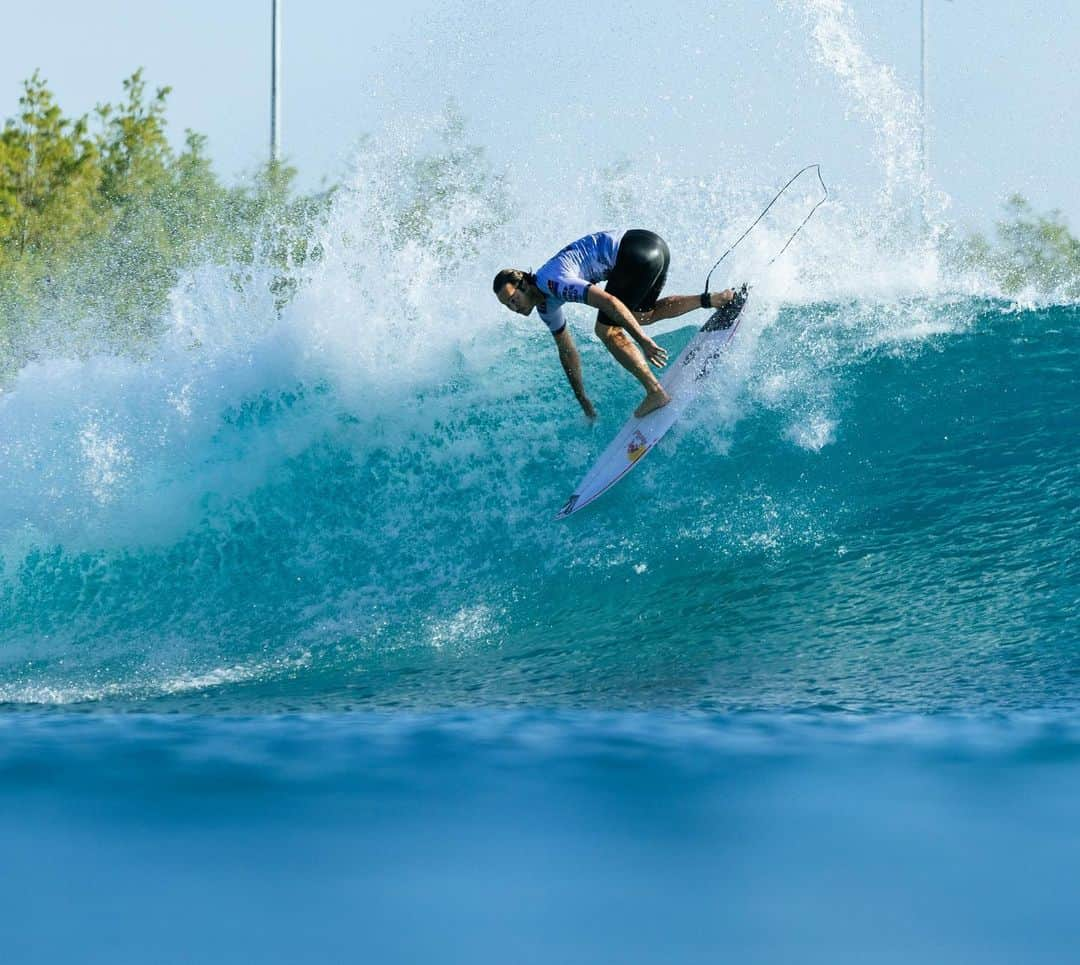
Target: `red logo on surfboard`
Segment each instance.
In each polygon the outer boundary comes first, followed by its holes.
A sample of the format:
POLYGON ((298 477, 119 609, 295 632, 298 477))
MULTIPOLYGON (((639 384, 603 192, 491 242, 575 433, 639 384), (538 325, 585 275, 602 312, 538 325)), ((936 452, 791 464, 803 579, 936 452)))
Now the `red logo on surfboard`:
POLYGON ((648 445, 647 441, 643 434, 640 430, 636 430, 627 447, 627 457, 630 462, 634 462, 642 456, 647 451, 648 445))

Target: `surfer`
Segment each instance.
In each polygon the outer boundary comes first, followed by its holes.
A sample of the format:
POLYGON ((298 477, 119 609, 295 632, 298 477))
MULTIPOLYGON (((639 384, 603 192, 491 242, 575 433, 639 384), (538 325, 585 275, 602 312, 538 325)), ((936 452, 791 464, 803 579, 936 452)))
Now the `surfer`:
POLYGON ((580 301, 598 310, 594 332, 620 364, 634 375, 646 390, 646 396, 634 413, 639 418, 672 401, 648 365, 661 368, 667 363, 667 351, 646 335, 642 327, 660 320, 678 317, 697 308, 719 308, 734 299, 734 291, 659 297, 665 283, 670 260, 669 248, 661 237, 645 229, 592 233, 567 245, 533 274, 519 269, 505 268, 496 273, 492 287, 501 304, 526 317, 535 309, 554 336, 559 357, 571 387, 587 418, 595 418, 595 410, 583 386, 579 355, 563 314, 563 303, 580 301), (596 283, 606 280, 603 290, 596 283))

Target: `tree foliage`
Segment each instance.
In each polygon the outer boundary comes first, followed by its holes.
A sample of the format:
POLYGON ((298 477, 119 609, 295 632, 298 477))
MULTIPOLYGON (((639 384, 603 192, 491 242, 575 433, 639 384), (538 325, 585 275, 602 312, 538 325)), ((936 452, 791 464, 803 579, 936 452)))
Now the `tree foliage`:
MULTIPOLYGON (((35 355, 107 349, 135 353, 151 343, 165 319, 169 296, 184 270, 214 260, 229 267, 239 281, 250 276, 250 265, 270 266, 275 274, 269 284, 279 307, 295 294, 307 262, 322 258, 321 232, 315 229, 337 189, 306 196, 293 193, 294 168, 278 163, 268 164, 238 186, 225 186, 213 171, 204 135, 188 130, 179 151, 170 144, 167 127, 168 86, 149 90, 141 69, 125 79, 119 104, 101 104, 87 116, 66 117, 38 71, 24 83, 17 116, 6 121, 0 131, 0 383, 35 355)), ((433 150, 394 164, 386 194, 388 239, 396 248, 417 245, 449 264, 476 253, 479 240, 505 222, 509 208, 505 187, 477 146, 468 143, 461 113, 449 104, 433 150)))
MULTIPOLYGON (((99 105, 90 116, 66 117, 38 71, 24 83, 17 116, 6 121, 0 133, 0 375, 17 367, 41 348, 42 339, 68 337, 70 343, 79 320, 93 317, 96 337, 129 351, 154 335, 169 293, 182 270, 203 259, 245 263, 259 255, 285 267, 314 254, 295 239, 308 237, 297 222, 313 219, 326 199, 292 198, 293 168, 279 164, 268 166, 239 187, 225 187, 213 172, 204 136, 188 130, 181 150, 172 149, 167 131, 168 86, 149 93, 141 69, 124 80, 121 103, 99 105)), ((287 295, 293 284, 284 271, 276 286, 287 295)))
POLYGON ((1006 294, 1012 295, 1031 290, 1048 295, 1073 299, 1080 298, 1080 240, 1072 235, 1060 210, 1039 215, 1022 195, 1015 194, 1006 202, 1006 217, 998 221, 994 240, 976 233, 959 246, 959 260, 963 266, 987 272, 1006 294))
POLYGON ((74 120, 64 117, 38 72, 25 82, 18 117, 7 121, 0 135, 0 255, 4 269, 16 258, 61 256, 84 238, 98 230, 102 223, 98 195, 101 184, 101 161, 99 140, 90 136, 86 117, 74 120))

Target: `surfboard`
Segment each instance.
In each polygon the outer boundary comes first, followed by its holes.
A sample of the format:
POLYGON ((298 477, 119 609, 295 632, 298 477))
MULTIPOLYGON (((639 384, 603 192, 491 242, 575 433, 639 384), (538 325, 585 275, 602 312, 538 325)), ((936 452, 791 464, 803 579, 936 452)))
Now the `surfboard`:
POLYGON ((667 405, 640 418, 632 416, 599 457, 556 515, 555 519, 564 519, 582 510, 622 479, 663 437, 698 394, 704 381, 730 345, 737 330, 748 292, 744 284, 729 304, 717 309, 669 366, 660 382, 673 400, 667 405))

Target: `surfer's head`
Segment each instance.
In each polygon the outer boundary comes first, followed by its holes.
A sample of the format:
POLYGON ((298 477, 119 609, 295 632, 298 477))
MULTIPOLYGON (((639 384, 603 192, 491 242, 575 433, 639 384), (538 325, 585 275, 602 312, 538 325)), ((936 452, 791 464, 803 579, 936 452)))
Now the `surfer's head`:
POLYGON ((535 276, 519 269, 507 268, 499 271, 495 276, 493 283, 493 290, 500 303, 516 313, 526 316, 532 312, 540 300, 540 293, 535 284, 535 276))

